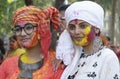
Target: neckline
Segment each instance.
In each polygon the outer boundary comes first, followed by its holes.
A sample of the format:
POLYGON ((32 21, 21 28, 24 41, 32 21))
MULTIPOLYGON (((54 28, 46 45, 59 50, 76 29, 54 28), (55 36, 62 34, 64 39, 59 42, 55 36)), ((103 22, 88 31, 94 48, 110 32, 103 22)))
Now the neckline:
POLYGON ((18 66, 21 72, 20 71, 19 78, 27 78, 32 79, 33 78, 32 75, 33 72, 39 69, 43 66, 44 62, 44 58, 41 60, 35 63, 30 64, 26 63, 23 63, 20 59, 20 58, 19 56, 18 66))
POLYGON ((100 45, 100 48, 92 53, 88 54, 85 53, 83 49, 80 57, 81 58, 86 58, 95 54, 100 51, 100 50, 104 48, 103 44, 101 47, 100 45))

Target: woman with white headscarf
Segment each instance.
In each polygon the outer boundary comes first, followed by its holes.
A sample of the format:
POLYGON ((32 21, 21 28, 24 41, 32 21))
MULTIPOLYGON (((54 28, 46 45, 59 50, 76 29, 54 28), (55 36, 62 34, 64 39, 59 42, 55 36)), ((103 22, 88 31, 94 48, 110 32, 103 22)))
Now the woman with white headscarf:
MULTIPOLYGON (((120 71, 119 62, 114 52, 108 48, 103 45, 99 35, 96 34, 95 30, 96 28, 101 30, 104 24, 103 22, 104 20, 104 11, 102 7, 98 4, 94 2, 90 1, 82 1, 80 2, 76 2, 69 6, 66 11, 65 13, 65 17, 67 22, 67 30, 64 31, 60 37, 58 44, 57 48, 58 47, 57 51, 62 50, 64 54, 66 50, 67 51, 70 51, 69 52, 66 53, 71 53, 72 50, 73 51, 73 56, 74 56, 71 63, 67 66, 63 73, 61 77, 61 79, 120 79, 120 71), (81 48, 82 46, 83 50, 81 52, 81 48), (62 45, 63 43, 63 47, 62 45), (65 48, 64 46, 65 44, 65 48)), ((66 56, 63 56, 63 60, 64 58, 66 56)), ((62 58, 62 55, 61 56, 62 58)))

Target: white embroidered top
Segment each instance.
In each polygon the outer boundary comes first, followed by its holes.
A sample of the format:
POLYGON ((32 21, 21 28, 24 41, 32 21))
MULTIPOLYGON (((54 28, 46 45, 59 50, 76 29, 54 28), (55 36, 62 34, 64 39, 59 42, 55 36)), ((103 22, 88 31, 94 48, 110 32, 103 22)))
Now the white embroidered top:
POLYGON ((113 51, 108 48, 104 47, 97 52, 88 56, 88 55, 81 54, 80 52, 81 52, 77 46, 76 49, 76 54, 74 58, 73 59, 72 63, 69 65, 67 67, 64 71, 61 77, 61 79, 120 79, 120 69, 119 62, 117 58, 117 57, 113 51))

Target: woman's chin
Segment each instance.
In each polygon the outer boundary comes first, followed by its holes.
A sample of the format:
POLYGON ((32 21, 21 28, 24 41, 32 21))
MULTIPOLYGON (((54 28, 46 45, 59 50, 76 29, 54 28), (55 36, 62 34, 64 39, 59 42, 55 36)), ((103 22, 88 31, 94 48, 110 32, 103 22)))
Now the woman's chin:
POLYGON ((21 45, 25 48, 31 48, 31 45, 27 44, 26 44, 21 45))

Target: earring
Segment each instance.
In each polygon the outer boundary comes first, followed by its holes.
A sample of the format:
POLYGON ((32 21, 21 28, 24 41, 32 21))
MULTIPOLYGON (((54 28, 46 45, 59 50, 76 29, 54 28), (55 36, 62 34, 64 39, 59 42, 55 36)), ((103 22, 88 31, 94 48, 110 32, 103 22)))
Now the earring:
POLYGON ((38 34, 38 41, 40 38, 40 34, 38 34))
POLYGON ((102 45, 102 41, 99 37, 95 37, 95 39, 93 45, 94 52, 96 52, 100 49, 102 45))

